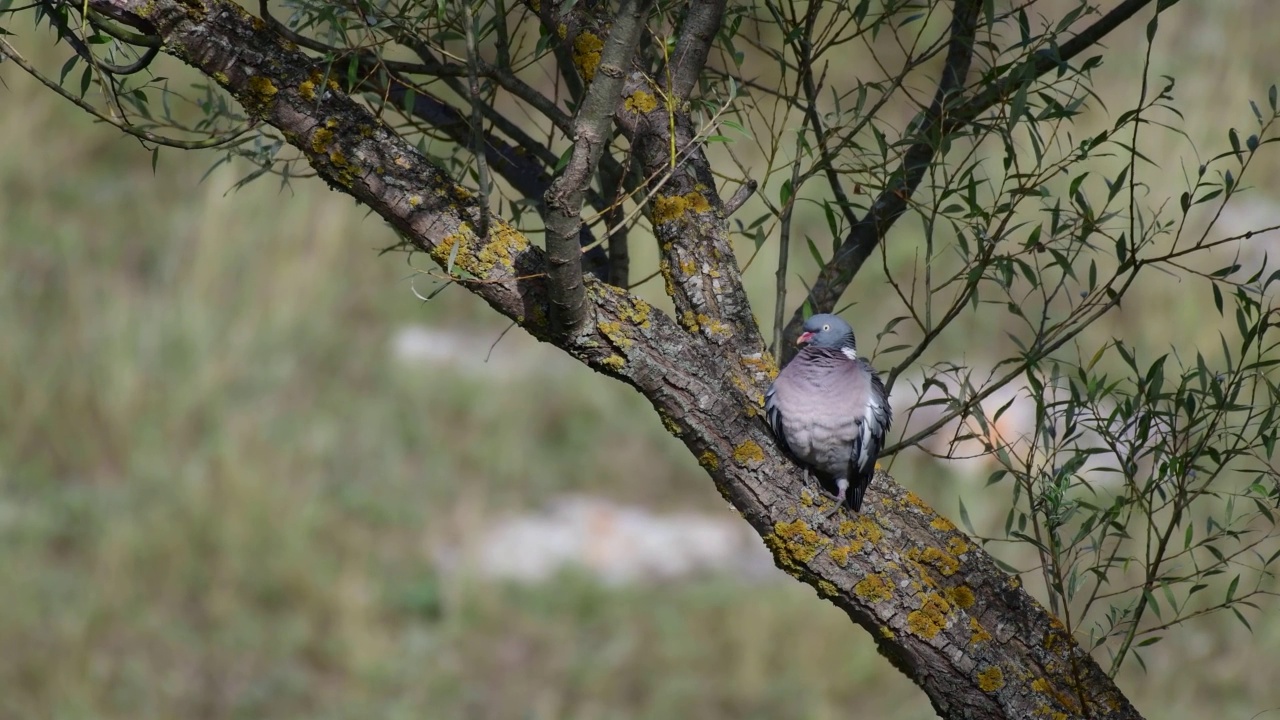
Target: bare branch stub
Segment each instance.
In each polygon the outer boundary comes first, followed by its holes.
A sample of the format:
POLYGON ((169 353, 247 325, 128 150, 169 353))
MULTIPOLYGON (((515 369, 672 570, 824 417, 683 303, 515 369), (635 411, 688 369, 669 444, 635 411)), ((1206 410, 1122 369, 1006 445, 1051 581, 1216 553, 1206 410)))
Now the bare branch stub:
POLYGON ((574 145, 569 162, 545 194, 546 220, 546 238, 551 331, 554 336, 567 337, 577 333, 586 319, 587 311, 580 250, 577 239, 582 224, 580 213, 584 196, 605 147, 610 141, 614 114, 620 102, 625 70, 630 65, 645 24, 651 0, 624 0, 614 20, 602 52, 601 59, 574 122, 574 145))

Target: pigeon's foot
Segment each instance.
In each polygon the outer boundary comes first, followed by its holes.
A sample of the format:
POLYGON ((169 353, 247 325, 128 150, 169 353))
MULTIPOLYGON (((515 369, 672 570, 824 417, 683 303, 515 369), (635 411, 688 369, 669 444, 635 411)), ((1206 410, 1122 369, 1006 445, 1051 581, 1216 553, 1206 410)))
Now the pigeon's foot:
POLYGON ((821 513, 822 519, 827 519, 839 512, 842 507, 844 507, 849 484, 846 479, 838 479, 837 484, 838 492, 833 495, 823 490, 822 494, 835 502, 833 507, 821 513))

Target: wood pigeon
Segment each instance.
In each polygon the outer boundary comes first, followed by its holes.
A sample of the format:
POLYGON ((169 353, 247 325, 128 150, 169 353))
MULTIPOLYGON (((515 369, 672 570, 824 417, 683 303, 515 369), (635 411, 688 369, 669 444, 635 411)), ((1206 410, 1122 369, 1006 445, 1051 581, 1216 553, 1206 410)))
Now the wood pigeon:
POLYGON ((854 333, 849 324, 833 314, 817 314, 807 320, 797 341, 802 348, 791 362, 781 370, 766 394, 766 420, 781 446, 808 470, 813 470, 826 491, 837 501, 833 513, 843 504, 858 512, 875 471, 876 462, 893 419, 886 390, 878 374, 867 360, 857 355, 854 333))

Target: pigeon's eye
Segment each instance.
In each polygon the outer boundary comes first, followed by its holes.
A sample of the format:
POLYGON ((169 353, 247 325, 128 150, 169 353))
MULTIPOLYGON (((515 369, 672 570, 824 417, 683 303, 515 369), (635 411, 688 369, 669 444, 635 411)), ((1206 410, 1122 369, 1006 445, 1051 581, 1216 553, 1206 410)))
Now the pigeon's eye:
POLYGON ((830 325, 828 324, 824 324, 822 328, 823 331, 829 331, 830 329, 830 325))

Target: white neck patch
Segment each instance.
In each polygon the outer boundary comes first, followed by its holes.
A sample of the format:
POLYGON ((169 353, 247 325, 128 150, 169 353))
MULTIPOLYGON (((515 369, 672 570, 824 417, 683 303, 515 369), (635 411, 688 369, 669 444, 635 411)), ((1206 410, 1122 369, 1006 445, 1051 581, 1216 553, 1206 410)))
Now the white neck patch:
POLYGON ((851 360, 856 360, 857 358, 856 350, 852 348, 841 348, 842 353, 851 360))

